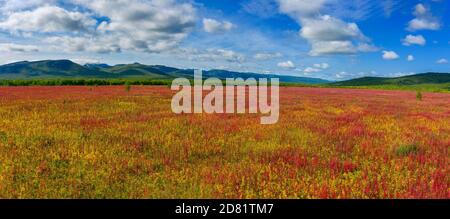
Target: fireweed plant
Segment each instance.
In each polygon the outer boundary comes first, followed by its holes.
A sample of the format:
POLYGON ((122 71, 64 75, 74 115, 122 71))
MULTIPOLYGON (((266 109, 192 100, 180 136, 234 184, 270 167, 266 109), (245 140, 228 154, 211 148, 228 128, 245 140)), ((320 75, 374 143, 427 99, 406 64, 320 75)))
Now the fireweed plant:
POLYGON ((172 111, 177 114, 186 113, 205 113, 210 114, 217 113, 221 114, 225 113, 232 114, 236 113, 240 114, 247 113, 255 113, 270 114, 261 118, 261 124, 274 124, 278 122, 279 118, 279 78, 272 78, 270 85, 270 105, 268 102, 268 88, 267 79, 261 77, 258 82, 253 78, 244 79, 240 78, 235 79, 231 78, 227 78, 225 88, 221 79, 215 78, 208 78, 203 83, 202 70, 195 70, 194 75, 194 86, 192 87, 190 81, 185 78, 178 78, 173 81, 171 88, 173 90, 179 91, 172 99, 172 111), (204 98, 203 91, 211 91, 204 98), (192 95, 194 100, 192 105, 192 95), (248 95, 248 102, 246 97, 248 95))

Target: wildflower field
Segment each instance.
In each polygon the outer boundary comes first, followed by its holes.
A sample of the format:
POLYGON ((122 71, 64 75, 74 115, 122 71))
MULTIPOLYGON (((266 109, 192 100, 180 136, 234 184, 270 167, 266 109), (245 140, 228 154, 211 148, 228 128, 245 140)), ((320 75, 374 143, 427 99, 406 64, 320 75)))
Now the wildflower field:
POLYGON ((0 87, 0 198, 450 198, 450 93, 421 93, 421 101, 413 91, 400 91, 280 87, 280 121, 274 125, 260 125, 260 115, 254 114, 200 114, 178 115, 172 113, 170 105, 173 92, 166 86, 131 86, 126 89, 122 86, 69 86, 65 87, 0 87))

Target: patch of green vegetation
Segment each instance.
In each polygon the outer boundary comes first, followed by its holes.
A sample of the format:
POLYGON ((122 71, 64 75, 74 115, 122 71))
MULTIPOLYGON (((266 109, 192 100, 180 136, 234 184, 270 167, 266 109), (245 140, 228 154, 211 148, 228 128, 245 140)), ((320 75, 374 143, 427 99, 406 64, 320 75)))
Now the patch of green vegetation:
POLYGON ((0 131, 0 141, 6 141, 7 138, 7 134, 5 133, 6 132, 0 131))
POLYGON ((131 86, 129 82, 125 82, 124 87, 125 85, 125 90, 126 92, 130 92, 131 88, 131 86))
POLYGON ((49 136, 39 136, 35 137, 36 140, 37 141, 39 146, 43 148, 47 148, 52 146, 55 145, 56 142, 54 138, 49 136))
POLYGON ((403 86, 412 85, 427 84, 431 84, 450 83, 450 73, 423 73, 425 74, 420 74, 398 77, 394 78, 374 77, 366 77, 339 82, 332 83, 331 85, 338 86, 371 86, 388 85, 403 86))
MULTIPOLYGON (((0 86, 101 86, 124 85, 129 84, 130 86, 135 85, 164 85, 170 87, 172 83, 172 80, 168 80, 142 79, 138 78, 134 79, 128 78, 130 79, 36 79, 14 80, 0 80, 0 86)), ((431 92, 450 93, 450 83, 430 84, 404 85, 395 85, 391 84, 383 85, 359 86, 339 86, 332 84, 318 84, 288 83, 281 82, 279 86, 286 87, 302 87, 325 88, 338 88, 361 89, 369 89, 392 90, 402 90, 424 92, 431 92)), ((193 80, 189 81, 193 84, 193 80)), ((267 86, 271 86, 269 82, 267 86)))
POLYGON ((102 86, 119 85, 123 85, 127 84, 132 85, 170 85, 172 81, 168 80, 156 80, 134 79, 31 79, 29 80, 0 80, 0 86, 102 86))
POLYGON ((416 99, 420 101, 422 101, 422 99, 423 97, 421 92, 419 90, 416 95, 416 99))
POLYGON ((329 87, 346 88, 378 89, 389 90, 409 90, 421 92, 450 92, 450 73, 425 73, 423 74, 419 74, 400 77, 394 78, 370 77, 359 78, 346 81, 332 83, 325 85, 329 87))
POLYGON ((361 89, 369 89, 390 90, 399 90, 412 91, 429 92, 450 93, 450 83, 444 83, 440 84, 428 84, 406 85, 382 85, 360 86, 337 86, 329 84, 330 85, 320 85, 317 87, 330 88, 340 88, 361 89))
POLYGON ((404 144, 406 145, 402 145, 396 149, 396 155, 399 156, 407 156, 413 154, 415 154, 419 152, 419 146, 416 144, 404 144))

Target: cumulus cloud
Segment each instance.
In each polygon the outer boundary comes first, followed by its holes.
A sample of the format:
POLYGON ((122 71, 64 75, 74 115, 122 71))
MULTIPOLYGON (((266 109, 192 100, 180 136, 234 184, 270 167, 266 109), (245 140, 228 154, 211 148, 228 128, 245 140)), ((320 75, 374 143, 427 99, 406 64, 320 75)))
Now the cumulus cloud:
POLYGON ((407 46, 416 45, 424 46, 426 43, 426 39, 421 35, 413 36, 415 35, 407 35, 402 41, 403 45, 407 46))
POLYGON ((410 62, 415 60, 415 57, 412 55, 408 55, 407 60, 407 61, 411 61, 410 62))
POLYGON ((223 22, 212 19, 206 18, 204 18, 203 21, 203 28, 205 32, 212 33, 216 33, 225 32, 230 30, 236 26, 231 23, 232 22, 225 21, 223 22))
POLYGON ((55 49, 61 49, 65 51, 72 52, 81 52, 85 51, 97 53, 114 53, 121 52, 121 46, 116 42, 114 37, 110 37, 106 36, 102 38, 73 37, 69 36, 55 36, 49 37, 43 41, 55 46, 55 49))
POLYGON ((323 70, 321 69, 310 67, 308 67, 304 69, 303 72, 306 73, 315 73, 320 72, 323 70))
POLYGON ((342 71, 340 72, 339 72, 335 74, 335 78, 340 79, 347 78, 351 76, 353 76, 347 72, 343 71, 342 71))
POLYGON ((0 52, 37 52, 39 51, 38 47, 31 45, 26 45, 10 43, 0 43, 0 52))
POLYGON ((317 64, 314 64, 314 67, 317 68, 323 69, 327 69, 331 66, 327 63, 321 63, 317 64))
POLYGON ((420 3, 421 4, 417 4, 415 7, 415 9, 413 13, 416 16, 422 16, 427 14, 427 10, 425 6, 424 5, 420 3))
POLYGON ((123 0, 69 0, 64 5, 59 1, 24 0, 19 4, 16 0, 4 0, 1 12, 4 19, 0 19, 0 29, 12 32, 30 32, 48 42, 53 41, 55 46, 61 46, 67 49, 78 51, 117 52, 124 50, 146 52, 160 52, 176 48, 188 35, 195 28, 196 18, 196 11, 191 3, 172 0, 131 0, 127 1, 123 0), (74 7, 58 7, 69 4, 74 7), (8 14, 4 11, 8 8, 8 14))
POLYGON ((420 30, 439 30, 441 26, 441 25, 438 19, 434 17, 433 16, 428 8, 427 8, 422 4, 420 3, 415 6, 415 9, 413 13, 415 17, 413 20, 409 21, 408 25, 407 30, 412 32, 420 30))
POLYGON ((298 69, 296 70, 304 73, 302 74, 309 75, 312 73, 315 73, 322 72, 322 71, 330 68, 330 65, 327 63, 317 63, 303 69, 298 69))
POLYGON ((388 60, 395 60, 399 58, 399 56, 396 52, 392 51, 382 51, 383 55, 382 56, 383 59, 388 60))
POLYGON ((95 19, 90 18, 88 14, 77 12, 71 12, 59 7, 53 6, 43 6, 30 11, 21 11, 10 14, 6 20, 0 22, 0 29, 1 29, 13 32, 84 32, 94 27, 96 23, 95 19))
POLYGON ((282 57, 282 54, 280 53, 258 53, 254 55, 254 59, 259 60, 268 60, 276 58, 278 58, 282 57))
POLYGON ((435 20, 431 20, 422 18, 415 18, 409 22, 407 30, 408 29, 409 31, 426 30, 439 30, 440 28, 440 24, 439 22, 435 20))
POLYGON ((438 64, 448 64, 449 62, 447 59, 443 58, 440 59, 435 62, 438 64))
POLYGON ((278 63, 277 66, 283 68, 287 69, 291 69, 295 68, 295 64, 291 61, 289 60, 287 61, 278 63))
POLYGON ((328 55, 341 54, 354 54, 358 51, 351 41, 318 41, 312 43, 312 48, 309 54, 312 56, 328 55))
POLYGON ((348 23, 340 19, 327 15, 321 15, 321 10, 327 2, 326 0, 278 0, 280 12, 287 14, 297 21, 302 27, 299 33, 301 37, 307 40, 311 45, 310 55, 314 56, 340 54, 354 54, 358 52, 367 52, 375 50, 375 47, 370 44, 370 39, 363 34, 356 23, 348 23))
POLYGON ((2 11, 5 13, 14 12, 22 10, 26 10, 34 8, 38 6, 42 6, 47 4, 49 5, 56 4, 57 0, 0 0, 0 4, 2 4, 0 11, 2 11))
POLYGON ((357 50, 361 52, 375 52, 380 50, 379 48, 373 45, 366 43, 361 43, 357 46, 357 50))
POLYGON ((222 62, 222 61, 230 63, 236 63, 240 64, 246 60, 246 56, 245 55, 235 51, 226 49, 216 48, 210 48, 205 50, 201 50, 193 48, 184 48, 182 49, 177 49, 175 53, 179 55, 192 61, 209 62, 222 62))
POLYGON ((218 55, 222 57, 226 60, 230 62, 242 62, 245 60, 245 56, 241 54, 231 50, 221 49, 216 49, 214 50, 209 50, 209 52, 211 52, 214 54, 218 55))
POLYGON ((296 19, 300 20, 305 17, 312 17, 318 14, 320 10, 323 6, 326 1, 327 0, 278 0, 280 7, 280 11, 284 13, 288 14, 292 16, 296 19))
POLYGON ((75 58, 69 59, 72 61, 81 65, 92 64, 102 64, 101 61, 95 58, 85 57, 77 57, 79 58, 75 58))
POLYGON ((300 30, 300 34, 303 38, 314 41, 345 41, 353 39, 366 39, 355 23, 346 23, 340 20, 327 15, 319 17, 315 19, 306 19, 301 23, 305 26, 300 30))
POLYGON ((99 30, 104 34, 112 36, 116 39, 113 43, 117 43, 122 49, 149 52, 159 52, 173 48, 179 44, 192 30, 195 25, 196 16, 195 10, 191 4, 187 3, 179 3, 173 0, 165 0, 167 1, 155 0, 144 1, 136 0, 127 1, 121 0, 98 0, 94 1, 86 0, 72 0, 77 3, 91 10, 99 16, 109 17, 109 21, 105 21, 99 26, 99 30))

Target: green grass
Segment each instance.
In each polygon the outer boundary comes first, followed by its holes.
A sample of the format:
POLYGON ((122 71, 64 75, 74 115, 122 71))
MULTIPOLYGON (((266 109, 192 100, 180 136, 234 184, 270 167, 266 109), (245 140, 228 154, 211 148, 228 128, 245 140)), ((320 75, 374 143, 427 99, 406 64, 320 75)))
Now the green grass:
POLYGON ((98 86, 119 85, 168 85, 172 84, 170 80, 136 79, 31 79, 29 80, 0 80, 0 86, 98 86))
POLYGON ((402 156, 400 157, 407 156, 413 154, 415 154, 419 152, 419 148, 417 144, 408 144, 404 145, 399 146, 396 151, 397 156, 402 156))
POLYGON ((125 86, 125 89, 128 93, 131 89, 131 86, 129 82, 126 82, 124 86, 125 86))
MULTIPOLYGON (((0 80, 0 86, 98 86, 121 85, 171 85, 172 81, 163 79, 159 80, 153 79, 127 78, 129 79, 38 79, 16 80, 0 80)), ((420 92, 431 92, 450 93, 450 83, 434 84, 403 85, 382 85, 360 86, 338 86, 331 84, 320 84, 316 85, 296 83, 280 83, 280 86, 285 87, 303 87, 326 88, 338 88, 361 89, 370 89, 393 90, 404 90, 420 92)), ((193 83, 192 79, 190 83, 193 83)))
POLYGON ((372 77, 366 77, 354 79, 338 82, 332 83, 332 85, 339 86, 371 86, 388 85, 403 86, 423 84, 431 84, 450 83, 450 73, 424 73, 420 74, 398 77, 394 78, 372 77))
POLYGON ((343 86, 325 85, 319 86, 322 87, 345 88, 362 89, 371 89, 392 90, 404 90, 413 91, 428 92, 432 92, 449 93, 450 91, 450 83, 443 83, 441 84, 428 84, 406 85, 395 85, 391 84, 387 85, 381 85, 359 86, 343 86))
POLYGON ((423 96, 421 92, 419 90, 416 95, 416 99, 420 101, 422 101, 423 96))

